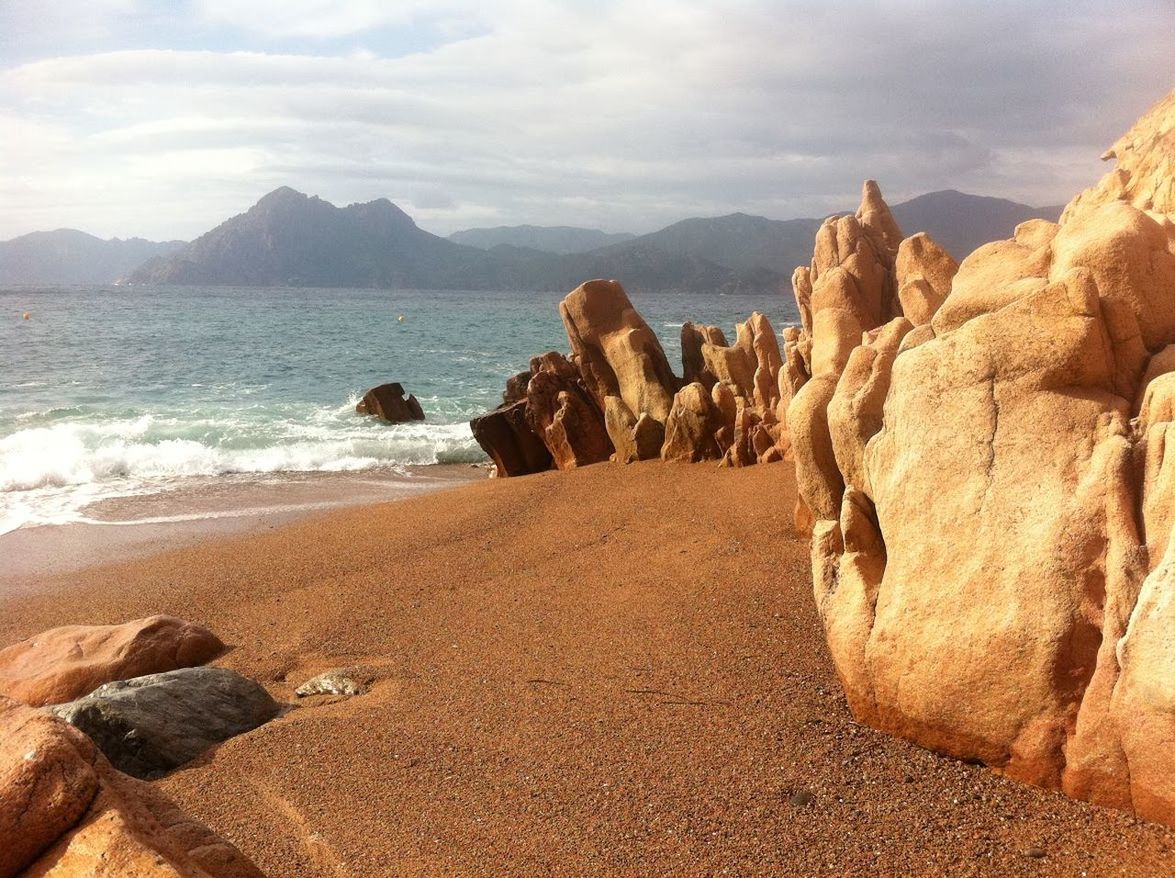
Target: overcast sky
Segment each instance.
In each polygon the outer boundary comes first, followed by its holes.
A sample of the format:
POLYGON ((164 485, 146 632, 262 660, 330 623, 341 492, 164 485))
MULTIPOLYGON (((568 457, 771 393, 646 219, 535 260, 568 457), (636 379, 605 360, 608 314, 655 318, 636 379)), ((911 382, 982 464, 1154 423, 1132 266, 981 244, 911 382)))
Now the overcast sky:
POLYGON ((38 229, 74 227, 105 237, 193 238, 283 184, 341 204, 388 196, 430 231, 520 223, 580 225, 644 233, 681 218, 741 211, 779 218, 819 215, 854 206, 864 177, 876 177, 891 202, 945 187, 1039 204, 1062 203, 1105 171, 1096 157, 1140 114, 1175 85, 1175 0, 880 3, 628 0, 624 2, 249 0, 0 0, 0 240, 38 229))

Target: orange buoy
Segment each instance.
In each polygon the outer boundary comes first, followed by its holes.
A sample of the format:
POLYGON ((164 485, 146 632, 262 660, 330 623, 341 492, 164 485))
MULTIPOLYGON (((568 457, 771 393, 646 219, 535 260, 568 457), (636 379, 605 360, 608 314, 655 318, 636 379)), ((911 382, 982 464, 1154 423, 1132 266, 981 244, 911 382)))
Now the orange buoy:
POLYGON ((25 311, 27 312, 23 312, 22 319, 26 321, 31 319, 30 318, 31 316, 30 312, 25 311))

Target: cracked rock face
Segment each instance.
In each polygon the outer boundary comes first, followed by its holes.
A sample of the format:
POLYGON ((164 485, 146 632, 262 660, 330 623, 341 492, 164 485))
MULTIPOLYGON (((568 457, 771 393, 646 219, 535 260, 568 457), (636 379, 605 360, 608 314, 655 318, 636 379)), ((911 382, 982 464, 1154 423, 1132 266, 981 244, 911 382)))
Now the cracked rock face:
POLYGON ((87 737, 60 720, 0 696, 0 878, 19 875, 88 878, 262 878, 262 873, 229 843, 182 813, 170 800, 149 785, 115 771, 87 737))
POLYGON ((1175 494, 1166 448, 1174 410, 1175 316, 1175 99, 1172 92, 1111 150, 1119 165, 1097 186, 1074 199, 1057 224, 1034 220, 1019 226, 1013 239, 982 246, 959 265, 925 239, 896 242, 876 198, 850 222, 830 221, 820 230, 812 269, 797 271, 796 295, 806 327, 787 349, 806 352, 809 377, 795 392, 788 411, 802 498, 814 517, 812 549, 815 595, 849 704, 860 719, 935 750, 984 762, 1020 779, 1175 824, 1175 590, 1169 549, 1175 494), (885 287, 888 255, 896 251, 899 293, 895 313, 885 287), (868 216, 881 231, 864 235, 868 216))

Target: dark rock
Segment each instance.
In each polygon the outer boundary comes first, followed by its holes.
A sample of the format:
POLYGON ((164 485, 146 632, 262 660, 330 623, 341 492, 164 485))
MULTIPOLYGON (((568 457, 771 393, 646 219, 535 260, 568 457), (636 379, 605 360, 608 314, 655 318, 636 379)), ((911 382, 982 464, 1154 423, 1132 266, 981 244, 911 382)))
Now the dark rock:
POLYGON ((89 735, 117 769, 142 779, 158 776, 191 760, 215 744, 262 725, 278 713, 279 706, 260 685, 228 669, 213 667, 187 668, 105 684, 86 697, 47 709, 89 735))
POLYGON ((387 383, 368 390, 356 407, 356 413, 372 415, 390 423, 425 420, 425 415, 419 403, 411 393, 405 399, 405 391, 400 383, 387 383))
POLYGON ((549 352, 531 360, 532 377, 527 388, 526 417, 532 431, 546 446, 557 469, 567 469, 608 460, 614 449, 606 427, 604 415, 583 383, 578 370, 562 354, 549 352))
POLYGON ((528 385, 533 373, 528 370, 516 374, 510 377, 507 381, 505 390, 503 394, 503 404, 508 405, 526 399, 528 385))
POLYGON ((470 420, 470 425, 474 438, 495 463, 498 475, 502 477, 515 476, 545 471, 552 468, 552 457, 546 446, 532 431, 526 417, 526 400, 502 406, 486 414, 470 420))
POLYGON ((1023 851, 1023 856, 1034 859, 1042 859, 1046 856, 1046 852, 1040 847, 1033 846, 1028 848, 1023 851))

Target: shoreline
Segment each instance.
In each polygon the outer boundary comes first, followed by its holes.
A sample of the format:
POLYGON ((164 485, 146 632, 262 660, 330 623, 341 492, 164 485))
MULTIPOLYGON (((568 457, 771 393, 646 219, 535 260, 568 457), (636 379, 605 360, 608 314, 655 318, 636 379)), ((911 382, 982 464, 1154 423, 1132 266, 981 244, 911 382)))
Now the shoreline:
POLYGON ((344 508, 390 502, 487 478, 487 467, 473 464, 435 464, 341 472, 272 473, 178 479, 170 488, 158 492, 102 499, 83 507, 84 520, 24 526, 0 534, 0 553, 5 559, 0 568, 0 600, 11 593, 35 591, 37 580, 90 567, 135 559, 200 542, 269 530, 344 508))
POLYGON ((648 462, 483 481, 400 500, 332 510, 265 529, 174 545, 161 553, 35 578, 30 592, 0 598, 0 644, 67 622, 110 623, 164 611, 208 626, 231 646, 216 662, 257 680, 293 710, 155 782, 188 813, 212 827, 272 875, 577 874, 907 874, 1152 875, 1172 870, 1175 831, 1091 806, 932 753, 853 722, 836 678, 812 600, 807 541, 792 535, 789 513, 796 489, 790 465, 736 469, 648 462), (372 691, 352 699, 296 699, 292 689, 322 670, 354 663, 375 668, 372 691))

